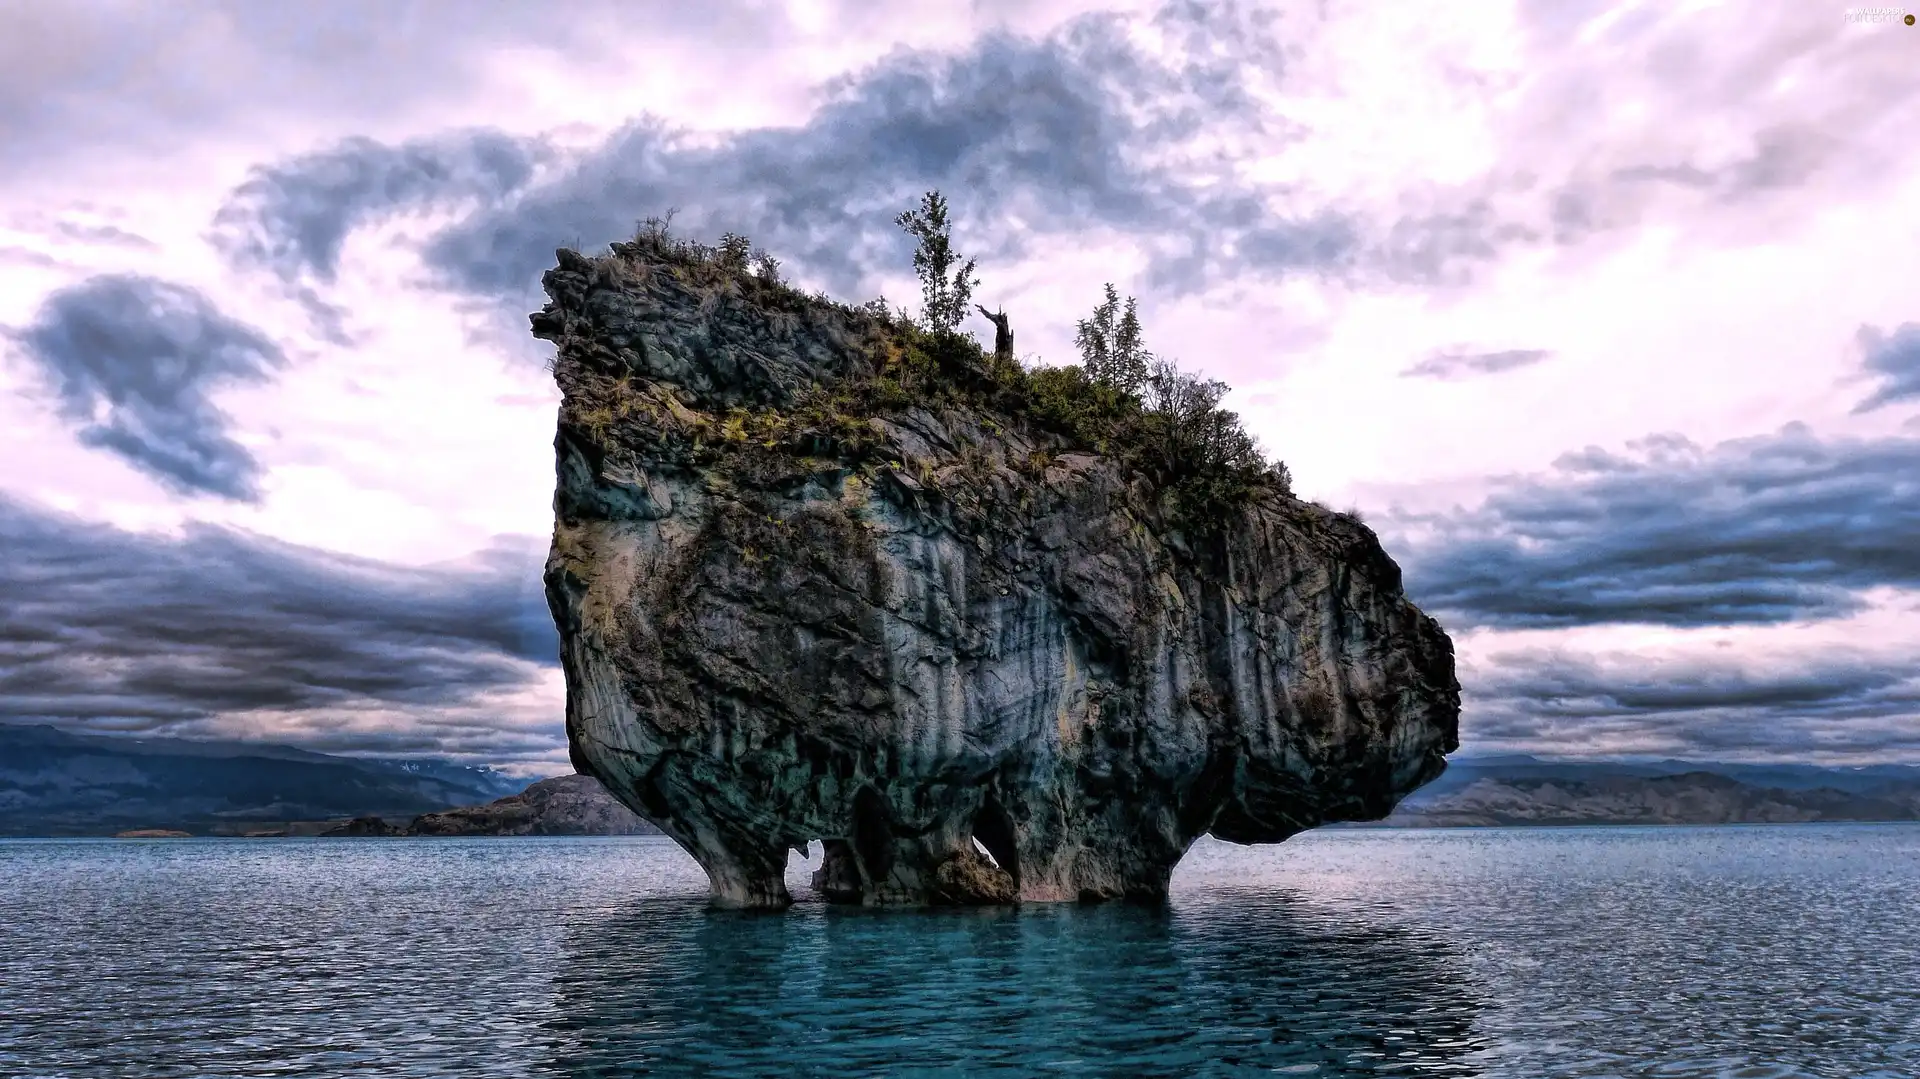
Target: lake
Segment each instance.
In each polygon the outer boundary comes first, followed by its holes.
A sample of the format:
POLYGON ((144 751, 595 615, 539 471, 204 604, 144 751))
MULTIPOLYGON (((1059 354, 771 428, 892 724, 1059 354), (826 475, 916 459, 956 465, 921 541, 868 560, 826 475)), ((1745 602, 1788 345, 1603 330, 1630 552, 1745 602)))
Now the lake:
POLYGON ((875 912, 813 903, 797 858, 791 872, 799 905, 783 915, 728 914, 704 908, 704 878, 680 850, 660 839, 0 840, 0 1076, 1174 1076, 1831 1077, 1910 1079, 1920 1074, 1920 825, 1793 825, 1755 827, 1321 831, 1261 849, 1203 841, 1178 870, 1167 909, 1061 906, 989 911, 875 912))

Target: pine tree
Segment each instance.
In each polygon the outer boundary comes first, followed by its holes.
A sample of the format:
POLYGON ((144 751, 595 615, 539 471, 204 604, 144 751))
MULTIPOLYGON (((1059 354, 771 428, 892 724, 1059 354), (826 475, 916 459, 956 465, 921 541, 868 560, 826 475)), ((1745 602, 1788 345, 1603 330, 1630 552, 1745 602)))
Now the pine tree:
POLYGON ((1094 309, 1092 317, 1078 321, 1075 343, 1081 354, 1083 368, 1090 381, 1105 382, 1111 360, 1115 333, 1114 320, 1119 304, 1116 288, 1110 282, 1104 286, 1105 301, 1094 309))
POLYGON ((1115 285, 1108 283, 1104 285, 1104 299, 1089 318, 1078 321, 1076 345, 1081 353, 1083 368, 1090 380, 1128 394, 1139 395, 1146 383, 1151 356, 1144 347, 1135 299, 1129 296, 1122 307, 1115 285))
POLYGON ((1135 298, 1129 297, 1119 324, 1115 331, 1108 363, 1107 381, 1123 393, 1138 394, 1146 381, 1151 356, 1144 347, 1135 298))

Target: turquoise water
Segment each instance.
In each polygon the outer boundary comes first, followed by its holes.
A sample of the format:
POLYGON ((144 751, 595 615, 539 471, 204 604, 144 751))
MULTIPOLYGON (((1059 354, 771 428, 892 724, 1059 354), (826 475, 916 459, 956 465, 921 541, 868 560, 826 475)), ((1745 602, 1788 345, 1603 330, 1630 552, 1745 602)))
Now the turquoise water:
POLYGON ((701 876, 679 850, 658 839, 0 841, 0 1076, 1046 1076, 1415 1075, 1549 1077, 1900 1077, 1920 1076, 1920 825, 1318 832, 1266 849, 1203 842, 1178 872, 1169 909, 1033 907, 1018 911, 870 912, 803 903, 782 916, 708 912, 701 876))

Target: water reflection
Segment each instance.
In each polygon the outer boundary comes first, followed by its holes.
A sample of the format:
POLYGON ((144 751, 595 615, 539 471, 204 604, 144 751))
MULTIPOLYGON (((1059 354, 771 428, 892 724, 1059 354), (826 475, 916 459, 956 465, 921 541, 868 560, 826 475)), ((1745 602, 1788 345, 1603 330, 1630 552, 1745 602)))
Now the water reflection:
POLYGON ((495 839, 50 842, 0 840, 0 1074, 88 1079, 375 1075, 427 1079, 526 1079, 530 1076, 1459 1074, 1516 1079, 1920 1077, 1919 825, 1323 833, 1271 848, 1198 847, 1180 867, 1170 911, 1036 907, 1017 912, 876 913, 805 906, 772 918, 708 913, 703 876, 675 847, 641 839, 495 839))
POLYGON ((1066 1075, 1415 1074, 1476 1075, 1475 1005, 1457 955, 1437 936, 1370 920, 1350 908, 1328 908, 1288 891, 1222 891, 1156 911, 1123 906, 1033 906, 1017 911, 876 912, 803 907, 775 917, 710 912, 696 901, 646 901, 600 920, 575 922, 565 939, 555 994, 551 1072, 571 1076, 676 1075, 1066 1075))

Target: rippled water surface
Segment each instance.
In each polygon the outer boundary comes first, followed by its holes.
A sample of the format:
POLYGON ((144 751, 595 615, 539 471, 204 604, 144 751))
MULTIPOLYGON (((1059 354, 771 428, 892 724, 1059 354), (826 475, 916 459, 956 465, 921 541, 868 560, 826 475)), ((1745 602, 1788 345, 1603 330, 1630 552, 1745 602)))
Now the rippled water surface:
POLYGON ((0 1076, 599 1076, 1344 1075, 1838 1077, 1920 1077, 1920 826, 1885 826, 1317 832, 1268 849, 1202 843, 1179 870, 1168 910, 1050 905, 1014 911, 870 912, 803 903, 784 915, 732 915, 705 910, 703 878, 679 850, 656 839, 0 841, 0 1076))

